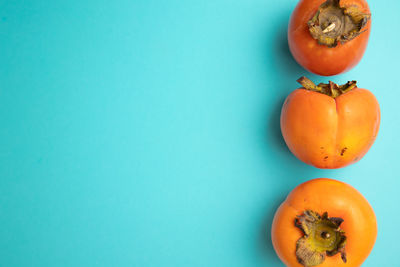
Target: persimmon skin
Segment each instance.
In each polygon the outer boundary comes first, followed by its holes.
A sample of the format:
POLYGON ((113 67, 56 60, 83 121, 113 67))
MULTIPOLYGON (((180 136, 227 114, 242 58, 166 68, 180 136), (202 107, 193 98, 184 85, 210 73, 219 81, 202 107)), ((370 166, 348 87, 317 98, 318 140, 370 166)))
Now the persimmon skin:
POLYGON ((287 198, 280 206, 276 212, 272 223, 271 236, 273 246, 278 256, 287 267, 305 267, 297 262, 296 253, 296 241, 303 236, 301 230, 295 226, 294 221, 296 216, 300 215, 306 210, 312 210, 320 213, 327 212, 330 217, 339 217, 344 220, 340 227, 345 231, 347 237, 347 241, 345 249, 347 256, 347 263, 343 262, 339 253, 331 257, 326 257, 324 262, 317 267, 358 267, 363 263, 370 253, 376 240, 377 234, 377 225, 375 213, 366 199, 354 187, 342 182, 325 178, 318 178, 304 183, 298 186, 289 194, 287 198))
MULTIPOLYGON (((336 47, 332 48, 318 44, 317 40, 313 39, 309 31, 307 23, 317 11, 319 6, 327 0, 301 0, 296 7, 291 16, 288 29, 288 40, 290 51, 297 62, 307 70, 316 74, 324 76, 330 76, 339 74, 347 71, 356 66, 363 56, 367 46, 369 38, 371 26, 371 20, 366 24, 361 34, 355 38, 343 44, 339 43, 336 47)), ((340 0, 340 6, 350 6, 355 5, 364 13, 370 14, 369 6, 365 0, 340 0)))
POLYGON ((292 92, 286 99, 282 108, 281 117, 281 129, 285 142, 292 153, 298 158, 304 162, 319 168, 333 169, 343 167, 358 161, 365 155, 372 145, 379 131, 380 119, 380 110, 378 102, 373 94, 369 91, 365 89, 356 88, 335 98, 324 94, 299 88, 292 92))

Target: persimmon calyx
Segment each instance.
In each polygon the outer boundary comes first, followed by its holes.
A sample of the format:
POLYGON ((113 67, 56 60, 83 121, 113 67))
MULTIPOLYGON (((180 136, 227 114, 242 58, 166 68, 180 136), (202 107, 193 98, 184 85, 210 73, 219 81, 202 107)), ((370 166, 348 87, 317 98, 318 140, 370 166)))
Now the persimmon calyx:
POLYGON ((326 256, 333 256, 339 253, 341 254, 341 258, 345 264, 347 260, 345 251, 346 239, 345 232, 339 228, 344 219, 336 217, 329 218, 327 211, 321 216, 316 212, 307 209, 302 215, 296 217, 295 222, 295 226, 301 229, 304 234, 297 242, 296 247, 296 256, 299 263, 306 267, 318 266, 324 262, 326 256))
POLYGON ((328 84, 321 83, 317 85, 316 85, 309 79, 304 76, 302 76, 296 81, 299 83, 303 86, 304 89, 321 93, 330 96, 334 98, 338 97, 340 95, 352 90, 352 89, 357 88, 356 81, 349 81, 345 84, 343 85, 339 85, 331 81, 330 80, 328 84))
POLYGON ((318 41, 319 44, 328 46, 329 48, 336 47, 339 42, 344 43, 353 39, 364 32, 363 29, 371 17, 371 14, 367 14, 360 11, 358 7, 353 5, 344 7, 340 7, 340 0, 328 0, 320 5, 314 16, 308 21, 308 25, 311 36, 318 41))

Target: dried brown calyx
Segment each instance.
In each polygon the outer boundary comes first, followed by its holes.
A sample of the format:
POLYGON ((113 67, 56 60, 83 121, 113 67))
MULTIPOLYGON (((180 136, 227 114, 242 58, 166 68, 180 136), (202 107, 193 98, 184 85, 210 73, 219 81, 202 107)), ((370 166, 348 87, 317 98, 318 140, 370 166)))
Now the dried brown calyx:
POLYGON ((317 92, 324 94, 325 94, 334 98, 338 97, 340 95, 352 90, 352 89, 357 88, 356 83, 356 81, 349 81, 345 84, 343 85, 339 85, 331 81, 330 80, 328 84, 321 83, 317 85, 316 85, 309 79, 303 76, 297 80, 304 88, 304 89, 317 92))
POLYGON ((340 225, 343 221, 343 219, 335 217, 329 218, 327 211, 321 216, 316 212, 307 209, 302 215, 298 216, 295 220, 295 225, 303 231, 304 235, 297 241, 296 248, 296 253, 297 261, 304 266, 308 267, 317 266, 324 262, 326 256, 333 256, 340 253, 343 262, 347 262, 345 249, 346 243, 346 237, 344 231, 340 229, 340 225))
POLYGON ((302 215, 298 216, 295 220, 295 226, 301 229, 304 234, 297 242, 296 247, 296 256, 299 263, 306 267, 318 266, 324 262, 326 256, 333 256, 340 253, 342 259, 345 264, 347 260, 345 251, 346 239, 345 232, 339 228, 344 219, 333 217, 329 218, 327 212, 326 212, 321 216, 316 212, 307 209, 302 215))
POLYGON ((340 0, 328 0, 320 6, 315 14, 308 22, 309 30, 313 38, 317 40, 319 44, 328 46, 329 47, 336 47, 339 42, 342 43, 352 40, 359 35, 364 32, 363 29, 371 17, 371 14, 367 14, 360 11, 358 7, 354 5, 343 7, 340 6, 340 0))

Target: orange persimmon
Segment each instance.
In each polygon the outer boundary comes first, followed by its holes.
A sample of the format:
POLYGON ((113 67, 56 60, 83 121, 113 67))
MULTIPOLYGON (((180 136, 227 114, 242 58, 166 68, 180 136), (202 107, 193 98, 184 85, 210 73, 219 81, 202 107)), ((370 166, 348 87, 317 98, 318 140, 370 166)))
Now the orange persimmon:
POLYGON ((303 183, 295 188, 277 210, 272 223, 271 236, 274 250, 287 267, 308 267, 312 266, 325 267, 360 267, 372 250, 377 236, 377 224, 374 212, 367 200, 354 187, 342 182, 325 178, 319 178, 303 183))
POLYGON ((379 105, 375 97, 370 91, 356 87, 355 80, 341 86, 334 83, 316 85, 307 78, 303 77, 297 81, 304 87, 295 90, 287 97, 283 105, 281 115, 281 130, 285 141, 291 152, 298 158, 304 162, 319 168, 340 168, 360 160, 367 152, 373 143, 378 133, 380 122, 380 112, 379 105))
POLYGON ((321 75, 327 76, 336 75, 347 71, 354 67, 361 59, 366 49, 369 38, 371 26, 371 16, 369 7, 365 0, 300 0, 291 17, 288 29, 288 39, 290 51, 298 63, 311 72, 321 75))

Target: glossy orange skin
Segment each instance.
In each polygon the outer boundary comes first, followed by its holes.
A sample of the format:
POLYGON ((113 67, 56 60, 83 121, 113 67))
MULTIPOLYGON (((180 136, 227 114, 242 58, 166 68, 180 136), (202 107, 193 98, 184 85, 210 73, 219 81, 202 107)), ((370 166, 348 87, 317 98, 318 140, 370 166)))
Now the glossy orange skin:
POLYGON ((379 131, 380 119, 380 110, 379 105, 374 95, 369 90, 357 88, 334 98, 327 95, 303 89, 297 89, 290 94, 286 99, 282 108, 281 117, 281 129, 285 142, 293 154, 302 161, 318 168, 324 168, 331 169, 343 167, 359 160, 365 155, 372 145, 379 131))
POLYGON ((309 209, 319 213, 328 212, 329 217, 339 217, 344 220, 340 227, 344 230, 347 237, 347 241, 345 249, 347 254, 347 263, 343 262, 339 253, 331 257, 326 257, 325 261, 317 267, 352 267, 361 266, 370 253, 374 245, 377 235, 377 224, 375 215, 373 210, 366 199, 355 189, 348 184, 334 180, 325 178, 319 178, 304 183, 295 188, 277 210, 274 217, 271 232, 272 243, 277 254, 287 267, 305 267, 297 262, 295 253, 296 249, 296 241, 304 235, 294 224, 295 217, 302 214, 305 210, 309 209))
MULTIPOLYGON (((290 51, 299 64, 309 71, 319 75, 328 76, 336 75, 347 71, 354 67, 361 59, 366 49, 370 33, 371 25, 371 19, 367 24, 363 29, 364 32, 352 40, 343 44, 339 44, 333 48, 318 44, 317 40, 313 39, 309 31, 307 23, 314 15, 317 11, 319 6, 327 0, 300 0, 291 16, 288 31, 288 38, 290 51)), ((344 0, 340 1, 340 6, 346 6, 357 5, 362 12, 370 14, 369 6, 365 0, 344 0)))

